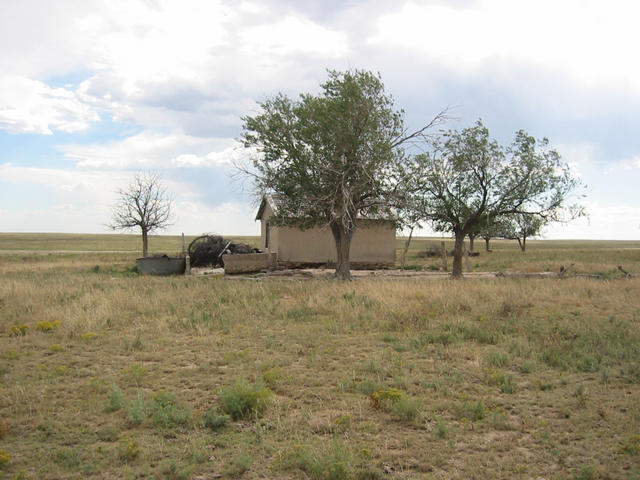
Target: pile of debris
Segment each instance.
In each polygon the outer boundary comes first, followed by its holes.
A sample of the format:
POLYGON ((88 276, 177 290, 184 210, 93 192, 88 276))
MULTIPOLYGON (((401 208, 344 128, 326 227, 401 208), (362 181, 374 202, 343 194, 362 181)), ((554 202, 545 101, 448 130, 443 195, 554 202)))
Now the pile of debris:
POLYGON ((226 240, 222 236, 214 235, 203 235, 193 240, 188 247, 188 253, 190 257, 190 265, 194 267, 219 266, 224 267, 222 257, 225 254, 239 254, 260 253, 259 249, 243 243, 236 243, 226 240))

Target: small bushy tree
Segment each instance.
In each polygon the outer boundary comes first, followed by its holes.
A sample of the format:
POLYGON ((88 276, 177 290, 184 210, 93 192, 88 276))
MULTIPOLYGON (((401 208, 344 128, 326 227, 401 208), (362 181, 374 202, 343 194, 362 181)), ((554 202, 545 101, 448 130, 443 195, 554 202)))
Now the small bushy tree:
POLYGON ((542 229, 547 223, 545 218, 536 215, 532 215, 517 213, 510 217, 502 237, 513 240, 517 240, 522 252, 526 252, 526 240, 528 238, 540 235, 542 229))

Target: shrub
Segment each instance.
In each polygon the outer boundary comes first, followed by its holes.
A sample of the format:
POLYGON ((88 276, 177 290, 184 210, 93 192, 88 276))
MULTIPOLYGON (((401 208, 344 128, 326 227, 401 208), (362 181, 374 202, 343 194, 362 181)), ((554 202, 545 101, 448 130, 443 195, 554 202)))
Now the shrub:
POLYGON ((172 459, 165 463, 161 470, 167 480, 188 480, 190 477, 190 472, 187 470, 183 470, 181 466, 174 460, 176 459, 172 459))
POLYGON ((109 413, 110 412, 114 412, 119 410, 125 406, 126 401, 122 391, 120 389, 116 384, 113 384, 109 397, 105 405, 105 411, 109 413))
POLYGON ((594 466, 589 465, 583 465, 572 476, 573 480, 591 480, 595 478, 594 466))
POLYGON ((350 453, 340 441, 334 441, 329 451, 318 453, 312 451, 309 447, 300 445, 295 448, 283 456, 282 461, 283 468, 287 470, 292 470, 297 469, 303 471, 313 480, 345 480, 353 475, 353 460, 350 453))
POLYGON ((282 375, 280 369, 277 367, 272 367, 265 370, 262 374, 262 378, 265 383, 269 388, 274 389, 276 386, 282 375))
POLYGON ((118 453, 119 457, 122 462, 129 462, 135 460, 139 456, 140 452, 140 447, 137 441, 132 439, 125 439, 120 441, 118 447, 118 453))
POLYGON ((507 364, 508 360, 508 356, 506 353, 498 352, 490 352, 486 357, 486 362, 490 365, 496 367, 503 367, 507 364))
POLYGON ((456 415, 458 419, 465 419, 472 421, 477 421, 481 420, 485 417, 487 413, 487 409, 481 399, 475 403, 465 402, 461 404, 456 407, 456 415))
POLYGON ((238 477, 244 474, 250 467, 254 460, 250 455, 244 453, 235 457, 223 470, 223 475, 230 477, 238 477))
POLYGON ((28 325, 22 324, 20 325, 13 325, 10 330, 10 336, 25 336, 29 328, 28 325))
POLYGON ((152 419, 154 426, 165 428, 173 428, 186 425, 192 420, 192 413, 190 409, 186 408, 180 408, 176 402, 175 396, 164 391, 159 391, 153 396, 152 411, 152 419))
POLYGON ((272 392, 268 389, 263 387, 262 383, 257 383, 250 385, 244 380, 239 380, 233 386, 220 390, 218 397, 223 411, 229 415, 234 420, 253 418, 259 417, 263 415, 268 405, 272 392))
POLYGON ((220 415, 215 407, 213 407, 206 413, 204 423, 206 427, 214 431, 220 430, 225 427, 229 419, 228 415, 220 415))
POLYGON ((141 392, 139 392, 137 396, 135 401, 127 405, 127 416, 128 422, 132 425, 138 425, 142 423, 147 417, 147 405, 141 392))
POLYGON ((56 329, 60 326, 60 322, 57 320, 53 320, 55 321, 43 321, 39 322, 36 326, 36 330, 43 332, 48 332, 52 331, 56 329))
POLYGON ((396 403, 402 400, 406 400, 407 398, 406 393, 398 389, 394 388, 384 388, 376 391, 371 394, 370 397, 371 406, 376 409, 389 409, 396 403))
POLYGON ((10 454, 2 450, 0 450, 0 472, 3 470, 6 465, 10 462, 11 458, 10 454))
POLYGON ((444 438, 446 437, 448 433, 448 429, 446 423, 446 422, 443 417, 437 416, 435 417, 436 423, 436 427, 435 434, 440 438, 444 438))
POLYGON ((512 394, 516 392, 517 386, 513 375, 501 372, 493 373, 489 379, 489 384, 498 386, 498 387, 502 393, 512 394))
POLYGON ((418 400, 411 400, 407 398, 399 400, 392 405, 391 409, 394 415, 399 419, 403 421, 410 422, 416 419, 422 407, 422 403, 418 400))

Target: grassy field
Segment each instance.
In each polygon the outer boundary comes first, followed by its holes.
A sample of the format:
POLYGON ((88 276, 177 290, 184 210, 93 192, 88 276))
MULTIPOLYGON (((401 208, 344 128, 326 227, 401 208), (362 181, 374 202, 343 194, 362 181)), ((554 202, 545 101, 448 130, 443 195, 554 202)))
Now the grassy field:
MULTIPOLYGON (((288 281, 202 277, 143 277, 132 271, 138 240, 133 236, 24 236, 0 234, 0 348, 0 477, 40 479, 208 479, 219 478, 400 479, 421 478, 640 479, 640 280, 620 278, 615 265, 640 274, 639 242, 532 242, 525 255, 511 242, 492 242, 493 251, 472 259, 473 270, 548 271, 574 262, 576 272, 604 274, 606 279, 570 278, 565 280, 504 278, 455 281, 444 279, 368 280, 346 283, 327 280, 288 281)), ((440 259, 422 258, 419 253, 440 239, 417 239, 406 262, 414 268, 436 268, 440 259)), ((151 250, 181 250, 179 237, 153 237, 151 250)))

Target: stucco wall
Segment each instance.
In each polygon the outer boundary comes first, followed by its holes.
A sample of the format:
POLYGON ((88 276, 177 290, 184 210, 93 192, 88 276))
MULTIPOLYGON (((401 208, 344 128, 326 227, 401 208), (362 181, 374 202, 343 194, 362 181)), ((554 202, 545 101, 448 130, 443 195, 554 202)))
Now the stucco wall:
MULTIPOLYGON (((288 227, 278 227, 270 226, 270 244, 269 251, 278 253, 278 262, 291 263, 332 263, 336 261, 335 243, 331 232, 328 228, 324 229, 316 228, 305 230, 288 227)), ((395 265, 395 227, 391 221, 371 220, 360 220, 351 244, 350 258, 351 262, 359 263, 395 265)), ((265 248, 266 234, 266 223, 272 214, 271 209, 266 205, 262 217, 262 247, 265 248)))

